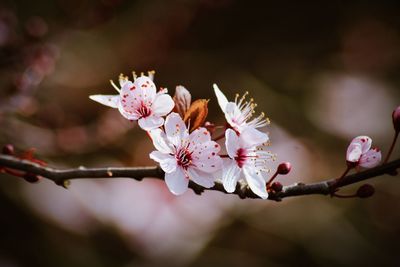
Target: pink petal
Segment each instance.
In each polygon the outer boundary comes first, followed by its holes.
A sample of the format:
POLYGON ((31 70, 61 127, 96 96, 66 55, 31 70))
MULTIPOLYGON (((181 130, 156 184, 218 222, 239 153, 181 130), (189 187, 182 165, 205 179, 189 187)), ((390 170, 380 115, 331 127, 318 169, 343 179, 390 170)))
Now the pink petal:
POLYGON ((150 131, 149 132, 150 138, 151 138, 156 149, 162 152, 163 153, 168 153, 166 154, 173 153, 173 151, 170 145, 167 140, 165 133, 160 129, 159 128, 157 129, 153 129, 150 131))
POLYGON ((221 91, 216 84, 213 84, 214 91, 216 95, 218 103, 222 111, 225 113, 225 109, 227 104, 228 104, 228 101, 226 97, 221 91))
POLYGON ((244 148, 247 148, 263 144, 269 140, 269 138, 267 134, 260 131, 252 127, 246 127, 240 134, 240 146, 244 148))
POLYGON ((370 137, 366 136, 359 136, 355 138, 351 141, 351 144, 359 144, 361 145, 362 153, 363 154, 370 150, 372 143, 372 139, 370 137))
POLYGON ((204 155, 198 156, 193 154, 192 164, 198 169, 204 172, 211 173, 212 173, 222 168, 222 159, 214 152, 210 153, 204 152, 204 155))
POLYGON ((89 96, 90 99, 99 103, 113 108, 117 108, 118 106, 119 101, 120 97, 119 95, 93 95, 89 96))
POLYGON ((228 154, 230 158, 234 158, 236 155, 239 148, 240 143, 239 142, 239 138, 235 132, 235 131, 231 129, 227 129, 225 133, 225 139, 226 137, 225 143, 227 151, 228 154))
POLYGON ((139 119, 140 117, 141 116, 132 110, 126 110, 124 106, 125 104, 120 101, 118 107, 118 109, 122 116, 129 120, 131 120, 135 121, 139 119))
POLYGON ((222 172, 222 182, 225 190, 230 193, 234 192, 236 188, 237 181, 239 180, 240 176, 241 170, 237 165, 235 161, 230 159, 226 159, 223 163, 222 172))
POLYGON ((176 170, 177 166, 177 164, 176 159, 172 156, 168 154, 161 153, 160 151, 154 151, 149 154, 150 158, 161 164, 160 165, 160 166, 165 173, 170 173, 176 170))
POLYGON ((380 150, 376 148, 375 148, 368 151, 364 154, 361 157, 359 163, 360 166, 367 168, 371 168, 376 167, 380 163, 382 155, 380 150))
POLYGON ((174 106, 174 102, 170 95, 166 95, 168 94, 157 95, 153 103, 152 108, 154 113, 159 116, 164 116, 171 112, 174 106))
POLYGON ((263 177, 254 170, 249 167, 244 167, 243 170, 246 181, 248 184, 251 190, 257 195, 263 199, 267 199, 268 197, 268 193, 266 187, 266 183, 263 177))
POLYGON ((211 137, 209 131, 205 128, 202 127, 195 130, 189 135, 189 139, 192 144, 202 143, 211 141, 211 137))
POLYGON ((186 192, 188 188, 189 179, 186 176, 182 168, 178 167, 174 172, 165 174, 165 181, 169 189, 172 193, 176 195, 180 195, 186 192))
POLYGON ((188 131, 181 117, 176 113, 172 113, 167 116, 165 123, 165 129, 166 135, 169 141, 177 147, 181 145, 182 140, 187 138, 189 136, 188 131))
POLYGON ((135 90, 131 90, 136 93, 139 98, 146 100, 150 100, 152 101, 156 95, 156 87, 154 83, 149 77, 145 76, 137 77, 133 84, 134 87, 135 85, 135 90))
POLYGON ((188 172, 190 179, 194 181, 195 183, 200 185, 206 188, 210 188, 214 186, 215 183, 214 182, 215 179, 211 174, 202 172, 203 171, 192 169, 194 168, 190 168, 189 167, 188 172))
POLYGON ((346 160, 350 162, 357 162, 359 161, 362 154, 362 151, 361 144, 352 142, 349 146, 346 153, 346 160))
POLYGON ((148 131, 159 127, 163 125, 164 121, 164 119, 160 117, 155 115, 152 115, 144 118, 140 118, 138 121, 139 126, 144 130, 148 131))

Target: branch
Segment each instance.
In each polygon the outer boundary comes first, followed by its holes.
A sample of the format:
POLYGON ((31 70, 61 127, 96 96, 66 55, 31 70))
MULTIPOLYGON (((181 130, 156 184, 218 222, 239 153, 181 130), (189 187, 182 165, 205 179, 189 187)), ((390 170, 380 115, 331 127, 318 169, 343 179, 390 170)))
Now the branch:
MULTIPOLYGON (((0 155, 0 166, 11 169, 41 176, 53 181, 58 185, 64 185, 64 182, 72 179, 113 178, 128 177, 140 181, 144 178, 149 177, 164 180, 164 172, 158 167, 127 167, 89 168, 82 167, 74 169, 67 169, 63 170, 42 166, 27 160, 22 160, 16 157, 7 155, 0 155)), ((316 194, 325 195, 329 195, 334 184, 336 189, 385 174, 393 175, 397 175, 397 171, 400 167, 400 159, 398 159, 374 168, 343 177, 336 185, 336 179, 328 179, 320 182, 307 184, 299 183, 283 187, 282 192, 270 192, 269 199, 279 201, 286 197, 316 194)), ((237 187, 233 194, 237 195, 241 198, 260 198, 253 193, 245 183, 238 183, 237 187)), ((221 182, 216 182, 214 187, 210 188, 204 188, 190 181, 189 186, 196 194, 200 194, 205 190, 219 191, 227 194, 221 182)))

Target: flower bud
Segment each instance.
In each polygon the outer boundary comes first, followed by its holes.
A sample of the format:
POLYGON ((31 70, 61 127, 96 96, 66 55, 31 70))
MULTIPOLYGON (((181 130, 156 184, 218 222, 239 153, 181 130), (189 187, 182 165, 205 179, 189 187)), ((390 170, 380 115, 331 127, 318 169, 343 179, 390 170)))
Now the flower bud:
POLYGON ((175 113, 176 111, 183 119, 185 115, 191 104, 191 95, 190 93, 185 87, 181 86, 177 86, 175 92, 173 99, 175 103, 174 109, 175 113))
POLYGON ((31 173, 25 173, 23 177, 27 182, 34 183, 39 181, 39 179, 38 175, 31 173))
POLYGON ((277 192, 281 192, 283 188, 283 185, 279 182, 276 182, 272 183, 271 187, 270 187, 273 191, 277 192))
POLYGON ((4 146, 2 150, 2 153, 6 155, 14 155, 15 152, 14 147, 12 144, 8 144, 4 146))
POLYGON ((369 184, 365 184, 361 186, 357 189, 356 195, 361 198, 366 198, 370 197, 374 194, 375 190, 373 186, 369 184))
POLYGON ((281 175, 285 175, 289 173, 291 169, 291 164, 288 162, 284 162, 280 164, 279 165, 277 169, 277 173, 281 175))
POLYGON ((399 106, 393 111, 392 115, 393 125, 396 132, 400 132, 400 106, 399 106))

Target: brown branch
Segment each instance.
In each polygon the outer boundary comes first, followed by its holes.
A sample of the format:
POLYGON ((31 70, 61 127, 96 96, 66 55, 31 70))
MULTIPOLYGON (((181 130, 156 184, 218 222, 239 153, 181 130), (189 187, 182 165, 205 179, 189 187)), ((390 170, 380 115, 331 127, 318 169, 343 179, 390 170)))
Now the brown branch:
MULTIPOLYGON (((63 170, 45 167, 27 160, 22 160, 14 156, 0 155, 0 166, 7 168, 41 176, 51 180, 60 185, 64 185, 64 182, 72 179, 113 178, 125 177, 134 179, 139 181, 146 177, 159 179, 163 180, 164 176, 164 172, 158 167, 127 167, 91 168, 86 168, 82 167, 74 169, 67 169, 63 170)), ((332 186, 336 181, 336 179, 330 179, 323 181, 309 184, 299 183, 283 187, 282 191, 277 193, 271 192, 268 199, 279 201, 286 197, 315 194, 326 195, 330 194, 332 190, 332 186)), ((386 174, 393 175, 397 175, 397 169, 400 168, 400 158, 391 162, 354 174, 343 177, 340 181, 335 184, 335 188, 339 188, 372 178, 386 174)), ((239 182, 234 193, 242 198, 260 198, 250 190, 246 184, 239 182)), ((205 190, 212 190, 227 193, 220 182, 216 182, 214 187, 208 189, 200 186, 190 181, 189 186, 196 194, 200 194, 205 190)))

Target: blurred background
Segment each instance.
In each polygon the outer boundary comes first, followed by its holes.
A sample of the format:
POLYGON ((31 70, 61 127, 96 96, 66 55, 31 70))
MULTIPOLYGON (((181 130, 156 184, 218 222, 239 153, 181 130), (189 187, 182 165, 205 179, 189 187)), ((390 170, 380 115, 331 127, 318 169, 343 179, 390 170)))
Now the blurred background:
MULTIPOLYGON (((345 151, 350 140, 357 135, 369 135, 385 155, 392 139, 391 111, 399 104, 400 68, 400 5, 395 1, 258 1, 206 0, 137 1, 119 0, 48 0, 30 1, 0 1, 0 144, 13 143, 20 151, 35 147, 37 156, 58 168, 110 166, 151 166, 155 164, 147 156, 154 148, 145 133, 114 110, 88 100, 90 94, 115 94, 108 80, 117 80, 120 73, 156 71, 155 84, 167 88, 172 95, 177 85, 183 85, 191 91, 193 98, 210 98, 208 120, 221 124, 225 121, 213 94, 212 83, 216 82, 231 100, 236 93, 248 91, 258 104, 258 110, 266 112, 272 123, 268 128, 272 143, 270 150, 278 155, 278 161, 270 164, 272 171, 280 161, 290 161, 293 166, 292 174, 278 178, 285 185, 297 182, 310 182, 339 176, 345 169, 345 151)), ((321 196, 296 197, 279 203, 257 200, 244 200, 217 192, 208 192, 198 196, 189 191, 180 197, 174 197, 160 180, 146 179, 141 182, 126 179, 100 180, 74 180, 68 191, 44 179, 37 184, 29 184, 21 179, 2 174, 0 178, 0 267, 44 266, 259 266, 399 266, 400 210, 400 178, 387 176, 368 181, 376 187, 376 194, 370 199, 333 199, 321 196)), ((351 194, 360 186, 355 184, 342 192, 351 194)), ((392 158, 399 158, 398 146, 392 158)))

